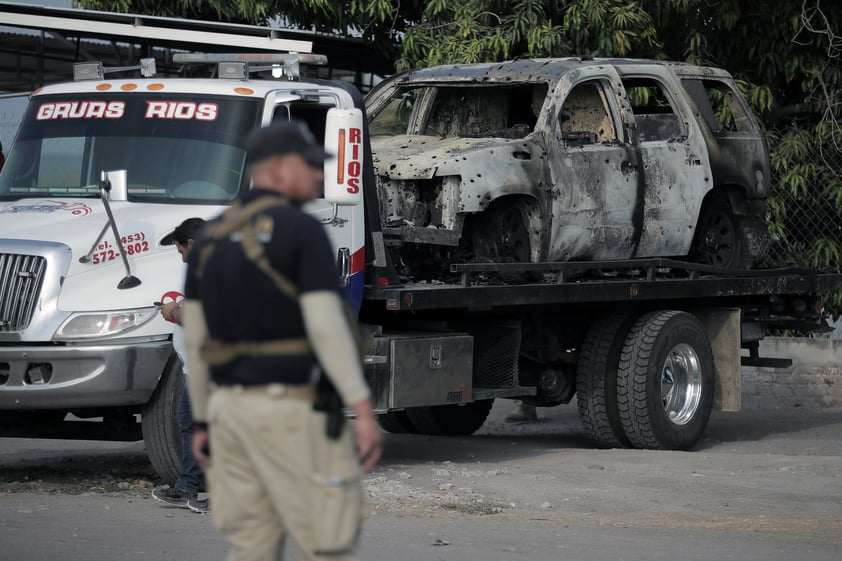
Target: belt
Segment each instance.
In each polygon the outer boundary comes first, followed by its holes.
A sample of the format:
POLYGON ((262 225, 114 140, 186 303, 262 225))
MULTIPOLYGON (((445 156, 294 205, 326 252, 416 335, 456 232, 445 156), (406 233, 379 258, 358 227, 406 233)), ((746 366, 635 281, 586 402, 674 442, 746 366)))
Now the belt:
POLYGON ((202 358, 211 366, 217 366, 225 364, 239 357, 253 355, 261 356, 270 355, 304 355, 312 353, 307 338, 257 341, 243 341, 225 342, 208 338, 203 343, 200 350, 202 358))
POLYGON ((307 401, 315 401, 316 395, 316 388, 312 385, 298 385, 275 383, 270 384, 250 385, 241 385, 237 384, 229 385, 216 385, 216 391, 230 391, 236 393, 259 393, 273 397, 295 399, 307 401))

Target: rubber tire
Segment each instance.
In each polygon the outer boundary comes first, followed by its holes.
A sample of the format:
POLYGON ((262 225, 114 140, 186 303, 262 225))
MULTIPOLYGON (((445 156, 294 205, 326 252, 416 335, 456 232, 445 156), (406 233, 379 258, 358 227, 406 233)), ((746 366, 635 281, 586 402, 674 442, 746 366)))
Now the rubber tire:
POLYGON ((619 414, 625 434, 635 448, 666 450, 686 450, 694 446, 701 437, 707 425, 712 407, 715 387, 713 354, 705 329, 699 320, 690 314, 679 311, 658 311, 645 314, 635 321, 625 341, 618 366, 617 394, 619 414), (701 371, 701 385, 699 402, 691 418, 683 425, 673 423, 665 411, 661 396, 661 371, 669 352, 682 342, 692 348, 698 357, 701 371))
POLYGON ((699 219, 692 243, 690 257, 693 261, 729 269, 745 270, 750 269, 768 254, 771 238, 765 223, 756 216, 740 215, 734 214, 729 203, 721 200, 714 200, 707 204, 703 210, 699 219), (708 236, 715 238, 717 247, 712 251, 707 241, 708 236))
POLYGON ((376 419, 381 428, 386 431, 393 434, 414 434, 418 432, 412 424, 407 415, 406 411, 398 410, 377 415, 376 419))
POLYGON ((428 435, 457 436, 464 436, 472 434, 480 428, 488 416, 493 404, 493 399, 476 401, 462 405, 450 405, 408 408, 405 410, 409 420, 418 433, 428 435))
POLYGON ((181 437, 176 414, 178 405, 184 386, 184 377, 180 360, 173 354, 167 365, 155 391, 148 403, 143 406, 141 417, 142 432, 146 450, 153 468, 160 478, 172 485, 178 477, 182 466, 183 456, 181 437))
POLYGON ((576 383, 578 411, 585 432, 595 445, 602 448, 630 448, 631 444, 625 434, 619 414, 617 402, 617 380, 619 360, 627 334, 635 317, 628 314, 611 314, 600 318, 590 326, 583 345, 578 363, 576 383))

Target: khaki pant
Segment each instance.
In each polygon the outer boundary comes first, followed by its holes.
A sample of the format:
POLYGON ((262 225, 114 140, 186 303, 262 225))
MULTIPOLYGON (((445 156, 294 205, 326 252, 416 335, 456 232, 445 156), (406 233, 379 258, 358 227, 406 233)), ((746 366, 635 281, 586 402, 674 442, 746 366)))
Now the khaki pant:
POLYGON ((211 439, 211 467, 208 475, 214 525, 233 545, 227 561, 276 561, 280 558, 285 538, 290 535, 300 561, 311 560, 351 561, 358 559, 355 552, 361 524, 363 497, 360 468, 354 451, 350 429, 347 425, 340 440, 329 440, 325 434, 326 415, 312 410, 312 401, 283 395, 283 387, 265 386, 260 388, 217 388, 210 397, 208 413, 211 439))

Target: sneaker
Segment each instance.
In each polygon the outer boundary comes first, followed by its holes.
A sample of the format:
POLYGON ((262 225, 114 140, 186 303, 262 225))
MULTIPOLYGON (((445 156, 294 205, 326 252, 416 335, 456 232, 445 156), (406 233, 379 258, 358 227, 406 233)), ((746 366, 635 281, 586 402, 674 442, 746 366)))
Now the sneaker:
POLYGON ((522 402, 518 402, 518 403, 512 412, 505 418, 505 422, 510 423, 528 423, 537 421, 537 415, 536 408, 532 405, 522 402))
POLYGON ((201 514, 206 514, 210 512, 209 499, 204 499, 192 498, 187 501, 187 508, 193 512, 201 514))
POLYGON ((191 495, 180 492, 174 487, 169 487, 167 488, 159 488, 153 489, 152 494, 153 498, 160 502, 173 506, 181 508, 188 508, 189 499, 195 499, 197 495, 191 495))

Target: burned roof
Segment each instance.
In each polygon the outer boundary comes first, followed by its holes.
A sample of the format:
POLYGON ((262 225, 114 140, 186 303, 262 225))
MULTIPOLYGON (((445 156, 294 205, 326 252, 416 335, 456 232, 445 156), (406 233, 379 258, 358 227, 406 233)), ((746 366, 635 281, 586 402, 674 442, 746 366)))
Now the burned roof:
POLYGON ((522 59, 503 62, 444 65, 405 72, 399 79, 404 82, 420 83, 431 82, 486 82, 490 83, 553 82, 569 71, 579 68, 603 65, 617 66, 632 65, 650 65, 669 66, 677 73, 685 75, 728 75, 724 71, 691 65, 687 63, 646 59, 571 57, 564 58, 522 59))

